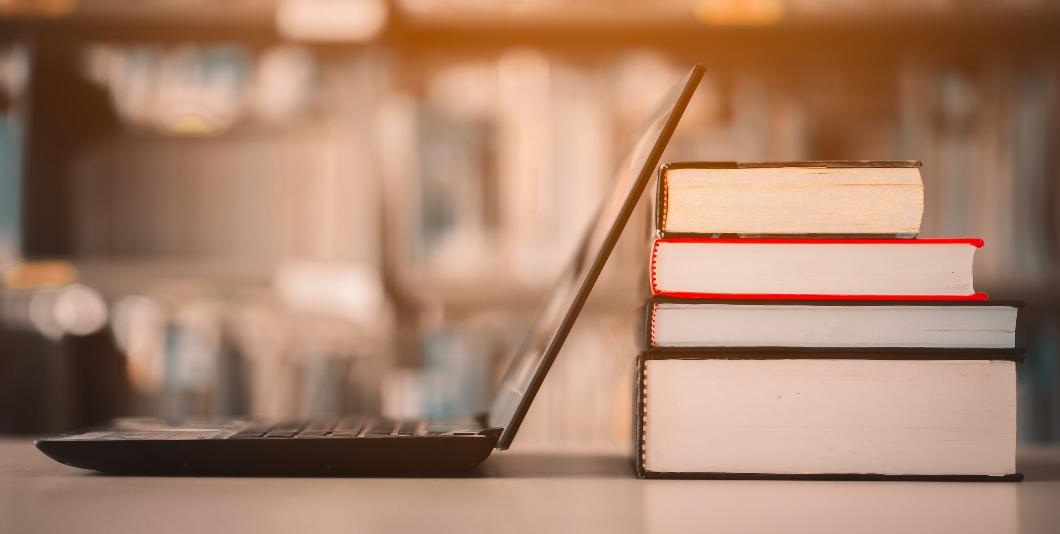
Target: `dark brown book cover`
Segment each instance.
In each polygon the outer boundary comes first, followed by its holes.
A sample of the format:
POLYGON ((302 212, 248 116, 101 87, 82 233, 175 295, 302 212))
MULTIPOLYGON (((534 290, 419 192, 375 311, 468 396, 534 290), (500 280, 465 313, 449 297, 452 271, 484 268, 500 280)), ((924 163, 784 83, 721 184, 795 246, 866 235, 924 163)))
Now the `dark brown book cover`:
MULTIPOLYGON (((670 232, 663 231, 668 201, 668 189, 666 185, 666 172, 671 169, 728 169, 751 168, 782 168, 789 167, 812 168, 918 168, 922 166, 921 161, 913 160, 812 160, 804 161, 754 162, 714 161, 674 162, 661 165, 659 169, 655 209, 655 226, 659 237, 740 237, 733 234, 694 234, 670 232)), ((831 234, 827 235, 809 234, 802 237, 826 237, 871 238, 888 237, 899 238, 908 237, 895 234, 831 234)), ((757 237, 792 237, 790 235, 756 234, 757 237)))
POLYGON ((864 473, 795 474, 700 472, 661 472, 646 470, 644 463, 645 423, 644 419, 645 401, 645 362, 649 360, 668 359, 729 359, 770 358, 781 359, 804 358, 837 359, 839 352, 849 353, 844 358, 903 360, 932 359, 977 359, 1023 361, 1022 351, 1017 349, 951 349, 947 350, 929 349, 844 349, 837 351, 830 349, 721 349, 650 350, 642 353, 637 357, 635 377, 636 392, 634 412, 635 416, 635 471, 642 478, 677 479, 755 479, 778 480, 885 480, 970 482, 968 481, 1018 482, 1023 480, 1023 473, 1014 473, 1001 476, 975 475, 892 475, 864 473))

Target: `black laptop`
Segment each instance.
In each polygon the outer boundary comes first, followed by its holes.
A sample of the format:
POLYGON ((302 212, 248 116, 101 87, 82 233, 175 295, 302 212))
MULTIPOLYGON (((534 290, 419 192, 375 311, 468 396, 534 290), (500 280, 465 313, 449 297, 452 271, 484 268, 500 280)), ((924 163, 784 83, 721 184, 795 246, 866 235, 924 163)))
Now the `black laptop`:
POLYGON ((289 475, 441 475, 465 473, 484 460, 495 449, 505 450, 510 446, 528 410, 660 160, 661 155, 702 76, 704 67, 697 65, 677 84, 637 134, 626 158, 618 167, 613 190, 596 214, 574 258, 547 295, 524 340, 510 363, 488 413, 462 421, 396 421, 374 416, 353 416, 327 420, 266 422, 244 420, 210 424, 190 423, 177 424, 146 420, 119 421, 115 427, 92 432, 44 438, 35 442, 38 448, 53 459, 75 467, 124 474, 289 475))

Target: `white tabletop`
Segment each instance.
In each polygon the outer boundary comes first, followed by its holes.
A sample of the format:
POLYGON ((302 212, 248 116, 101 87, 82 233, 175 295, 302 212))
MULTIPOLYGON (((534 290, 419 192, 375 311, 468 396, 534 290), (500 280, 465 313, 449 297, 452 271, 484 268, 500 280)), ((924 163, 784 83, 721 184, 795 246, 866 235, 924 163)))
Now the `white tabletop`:
POLYGON ((123 532, 196 533, 209 531, 304 534, 319 532, 476 532, 529 533, 784 532, 910 532, 955 533, 1060 532, 1060 448, 1020 449, 1020 467, 1028 478, 1022 483, 750 481, 641 480, 633 476, 629 460, 620 454, 506 452, 494 454, 474 477, 433 479, 120 477, 102 476, 57 464, 38 453, 28 440, 0 440, 0 532, 86 534, 123 532))

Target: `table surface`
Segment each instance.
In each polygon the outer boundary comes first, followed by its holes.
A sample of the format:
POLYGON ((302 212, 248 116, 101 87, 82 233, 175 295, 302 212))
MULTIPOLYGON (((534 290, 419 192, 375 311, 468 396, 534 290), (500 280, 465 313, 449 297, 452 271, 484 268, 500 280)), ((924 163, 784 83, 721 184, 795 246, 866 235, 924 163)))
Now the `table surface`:
POLYGON ((699 532, 913 532, 952 533, 1060 532, 1060 448, 1021 448, 1019 464, 1027 479, 1021 483, 639 480, 632 475, 629 459, 617 452, 515 451, 494 454, 472 478, 388 479, 320 478, 113 477, 82 471, 55 463, 38 453, 29 440, 0 440, 0 532, 56 532, 85 534, 122 532, 195 533, 210 531, 307 533, 312 532, 459 532, 548 533, 699 532))

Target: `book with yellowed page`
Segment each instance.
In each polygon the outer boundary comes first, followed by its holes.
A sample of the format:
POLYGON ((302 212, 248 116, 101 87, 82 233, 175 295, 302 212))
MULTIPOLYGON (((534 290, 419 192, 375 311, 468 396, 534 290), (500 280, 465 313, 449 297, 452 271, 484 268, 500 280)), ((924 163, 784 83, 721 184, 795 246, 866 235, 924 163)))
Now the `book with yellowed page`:
POLYGON ((1016 365, 1023 355, 1014 349, 805 348, 748 348, 650 350, 638 357, 636 408, 636 465, 639 476, 653 478, 889 479, 983 481, 1017 481, 1023 479, 1016 469, 1016 365))
POLYGON ((659 173, 656 216, 657 229, 662 236, 698 235, 729 236, 827 236, 914 237, 919 233, 924 206, 924 189, 918 161, 860 161, 815 161, 748 163, 724 162, 680 162, 663 165, 659 173))

